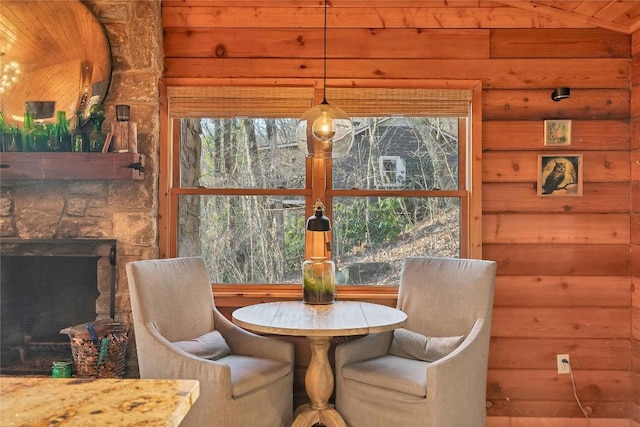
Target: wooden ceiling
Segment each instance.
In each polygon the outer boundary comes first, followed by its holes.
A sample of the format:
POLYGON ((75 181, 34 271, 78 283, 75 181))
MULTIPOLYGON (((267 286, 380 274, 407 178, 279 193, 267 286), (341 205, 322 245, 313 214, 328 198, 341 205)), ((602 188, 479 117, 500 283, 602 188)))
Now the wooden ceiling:
POLYGON ((506 0, 498 2, 504 5, 526 10, 533 11, 546 16, 573 21, 577 24, 582 24, 599 27, 628 34, 632 33, 640 28, 640 2, 624 0, 610 1, 589 0, 577 1, 554 1, 516 0, 510 1, 506 0))
MULTIPOLYGON (((326 0, 329 7, 329 27, 360 28, 578 28, 601 28, 626 34, 630 34, 640 29, 640 1, 620 0, 567 0, 563 1, 541 0, 326 0)), ((318 17, 322 15, 323 0, 163 0, 163 27, 212 28, 237 27, 239 22, 245 27, 316 27, 323 22, 318 17)))

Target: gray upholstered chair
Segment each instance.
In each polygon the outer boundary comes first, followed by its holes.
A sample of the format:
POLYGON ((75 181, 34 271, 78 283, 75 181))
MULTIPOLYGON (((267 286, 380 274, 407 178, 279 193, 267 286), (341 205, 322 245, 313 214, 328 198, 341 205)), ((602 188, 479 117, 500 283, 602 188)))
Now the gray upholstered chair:
POLYGON ((344 418, 349 427, 372 426, 433 427, 484 427, 486 418, 486 386, 488 354, 496 265, 493 261, 445 258, 412 257, 405 259, 402 268, 397 307, 407 313, 408 319, 404 328, 393 331, 368 335, 360 339, 340 345, 336 348, 336 408, 344 418))
POLYGON ((174 378, 199 380, 201 394, 180 426, 211 427, 290 426, 293 416, 293 344, 249 333, 230 322, 216 309, 205 264, 200 257, 129 262, 126 267, 130 290, 136 347, 141 378, 174 378))

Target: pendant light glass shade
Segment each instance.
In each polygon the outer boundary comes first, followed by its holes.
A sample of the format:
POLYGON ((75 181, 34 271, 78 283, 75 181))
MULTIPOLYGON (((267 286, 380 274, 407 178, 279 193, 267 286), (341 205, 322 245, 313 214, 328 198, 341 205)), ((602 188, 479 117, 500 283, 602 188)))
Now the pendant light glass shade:
POLYGON ((351 148, 354 139, 353 124, 349 116, 341 109, 331 105, 325 100, 320 104, 306 111, 299 121, 297 126, 296 135, 297 142, 300 149, 306 156, 313 157, 335 158, 344 156, 348 154, 351 148))
POLYGON ((309 157, 332 158, 345 156, 350 151, 354 137, 353 123, 347 113, 337 107, 330 105, 326 99, 326 65, 327 59, 326 50, 327 38, 326 34, 327 28, 327 0, 324 1, 324 42, 323 65, 324 70, 323 81, 323 102, 307 110, 299 120, 297 125, 296 136, 297 144, 304 154, 309 157))

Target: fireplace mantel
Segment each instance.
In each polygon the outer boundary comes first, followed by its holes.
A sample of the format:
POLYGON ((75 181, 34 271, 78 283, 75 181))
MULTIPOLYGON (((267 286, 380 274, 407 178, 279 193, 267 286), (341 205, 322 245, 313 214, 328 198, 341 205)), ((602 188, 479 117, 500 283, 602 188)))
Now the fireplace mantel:
POLYGON ((6 256, 94 256, 109 257, 112 264, 115 264, 115 250, 117 242, 115 239, 32 239, 4 238, 0 240, 0 252, 6 256), (51 247, 55 246, 56 249, 53 253, 51 247))
POLYGON ((0 180, 88 180, 111 179, 115 180, 130 179, 140 180, 144 179, 145 155, 137 153, 59 153, 45 152, 15 153, 5 152, 0 155, 0 180))

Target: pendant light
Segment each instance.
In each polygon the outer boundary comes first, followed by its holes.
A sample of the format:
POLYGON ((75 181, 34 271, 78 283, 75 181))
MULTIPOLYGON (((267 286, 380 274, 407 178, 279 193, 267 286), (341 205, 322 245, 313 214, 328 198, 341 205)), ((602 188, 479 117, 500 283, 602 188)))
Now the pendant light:
POLYGON ((341 109, 329 104, 326 99, 326 68, 327 56, 326 52, 327 40, 327 0, 324 0, 324 21, 323 88, 323 101, 305 112, 298 122, 296 133, 296 139, 299 147, 308 157, 329 158, 341 157, 347 155, 352 145, 354 137, 353 124, 348 114, 341 109))
POLYGON ((318 197, 314 206, 314 215, 310 216, 307 220, 306 226, 306 230, 310 231, 323 232, 327 232, 331 230, 331 224, 329 218, 324 215, 324 205, 318 197))

